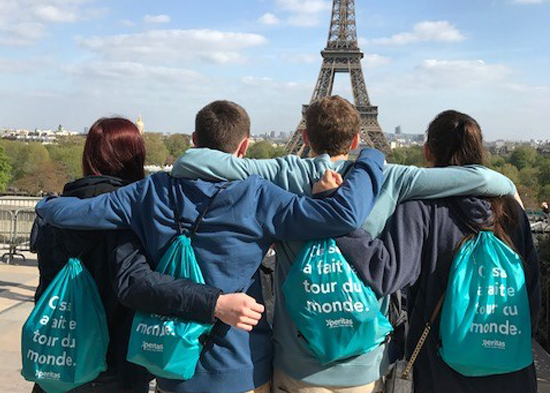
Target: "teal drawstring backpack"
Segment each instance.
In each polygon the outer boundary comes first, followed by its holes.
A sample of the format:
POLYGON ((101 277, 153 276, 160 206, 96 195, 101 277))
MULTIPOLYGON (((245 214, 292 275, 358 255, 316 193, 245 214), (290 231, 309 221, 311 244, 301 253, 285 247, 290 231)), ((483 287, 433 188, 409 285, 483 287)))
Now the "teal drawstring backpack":
POLYGON ((305 340, 308 347, 323 365, 369 352, 384 342, 392 330, 392 326, 384 315, 379 311, 380 306, 374 292, 362 282, 343 256, 333 239, 326 239, 309 242, 304 246, 290 270, 282 288, 287 309, 300 334, 305 340))
POLYGON ((520 256, 491 232, 481 231, 464 243, 455 256, 451 268, 441 316, 440 330, 441 346, 439 351, 444 361, 453 369, 464 376, 475 377, 509 373, 523 369, 533 363, 531 331, 530 309, 522 260, 520 256))
MULTIPOLYGON (((214 325, 195 322, 176 317, 136 312, 133 321, 127 356, 128 361, 143 366, 157 377, 180 380, 187 380, 192 378, 205 343, 214 325)), ((227 187, 228 183, 218 189, 198 218, 189 237, 185 235, 179 211, 174 193, 175 185, 172 179, 171 198, 175 217, 178 223, 178 234, 160 261, 156 271, 177 278, 186 278, 200 284, 205 283, 200 267, 197 261, 190 241, 196 233, 201 222, 213 201, 221 191, 227 187)))
POLYGON ((47 393, 64 393, 93 380, 102 372, 107 369, 106 356, 109 343, 109 335, 105 311, 96 285, 91 275, 82 264, 79 258, 84 252, 77 258, 70 258, 64 268, 59 272, 40 298, 24 325, 22 331, 22 375, 26 380, 36 382, 47 393))

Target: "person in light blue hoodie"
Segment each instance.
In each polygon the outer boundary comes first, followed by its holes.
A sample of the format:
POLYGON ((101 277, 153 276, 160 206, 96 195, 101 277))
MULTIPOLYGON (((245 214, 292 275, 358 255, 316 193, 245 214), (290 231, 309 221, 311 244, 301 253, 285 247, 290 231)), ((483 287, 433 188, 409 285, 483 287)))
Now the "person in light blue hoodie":
MULTIPOLYGON (((240 158, 214 150, 201 148, 189 150, 175 162, 172 172, 173 177, 196 179, 222 180, 245 179, 253 175, 259 175, 284 189, 300 195, 311 195, 312 184, 323 175, 327 168, 346 174, 352 164, 349 158, 350 151, 356 149, 360 142, 360 118, 356 109, 345 99, 335 96, 322 99, 310 105, 306 113, 306 130, 303 136, 310 149, 312 158, 304 159, 291 155, 275 159, 257 160, 240 158)), ((303 246, 303 242, 278 242, 275 246, 277 257, 275 279, 274 345, 275 349, 273 392, 313 393, 330 392, 363 393, 380 391, 382 378, 390 365, 388 345, 384 344, 369 353, 325 366, 321 365, 300 337, 285 307, 285 299, 281 288, 294 260, 303 246)), ((516 191, 514 184, 506 177, 479 165, 441 168, 424 168, 387 164, 384 168, 384 181, 377 201, 363 227, 374 236, 379 235, 400 202, 417 199, 431 199, 465 195, 492 196, 514 195, 516 191)), ((388 297, 380 299, 381 309, 388 313, 388 297)))

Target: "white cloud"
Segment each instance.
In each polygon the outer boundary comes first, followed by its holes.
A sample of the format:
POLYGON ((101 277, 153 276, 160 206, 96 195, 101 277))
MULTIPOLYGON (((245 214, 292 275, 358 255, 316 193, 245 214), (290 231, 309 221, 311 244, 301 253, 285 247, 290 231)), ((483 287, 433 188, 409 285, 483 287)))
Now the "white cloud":
POLYGON ((508 66, 500 64, 489 64, 481 60, 446 60, 426 59, 416 68, 414 77, 420 86, 426 84, 438 88, 445 88, 449 87, 458 88, 468 88, 473 86, 488 85, 498 82, 502 83, 508 80, 513 71, 508 66))
POLYGON ((38 5, 33 8, 34 14, 40 19, 46 22, 59 23, 71 23, 76 22, 77 18, 76 14, 70 11, 61 9, 55 6, 51 5, 38 5))
POLYGON ((200 60, 219 64, 245 62, 246 58, 240 51, 244 49, 261 45, 268 41, 263 36, 256 34, 226 32, 202 29, 204 30, 153 30, 142 33, 95 37, 80 39, 81 45, 107 59, 117 61, 134 61, 138 59, 143 62, 158 62, 200 60))
POLYGON ((514 0, 514 3, 521 4, 538 4, 550 1, 550 0, 514 0))
POLYGON ((295 13, 306 14, 316 14, 323 11, 331 9, 331 2, 324 0, 277 0, 277 4, 281 9, 295 13))
POLYGON ((293 82, 283 82, 277 81, 269 77, 256 77, 249 76, 241 79, 242 83, 248 86, 256 87, 261 88, 266 88, 270 90, 290 90, 300 88, 300 84, 293 82))
POLYGON ((160 14, 162 15, 145 15, 143 19, 145 23, 157 24, 161 24, 168 23, 171 21, 171 17, 168 15, 160 14))
POLYGON ((10 1, 2 0, 0 3, 0 45, 20 46, 33 44, 47 35, 49 24, 62 23, 73 23, 83 19, 98 17, 106 13, 107 8, 93 8, 88 5, 95 0, 50 0, 46 2, 38 0, 14 0, 10 1))
POLYGON ((134 62, 89 62, 78 65, 74 65, 65 67, 64 71, 73 76, 83 77, 89 81, 97 81, 97 79, 109 80, 115 82, 126 79, 130 79, 146 81, 148 86, 151 83, 160 83, 170 85, 174 83, 186 84, 189 83, 199 83, 205 79, 202 75, 195 71, 185 69, 156 66, 150 66, 134 62))
POLYGON ((43 68, 46 63, 48 62, 47 59, 20 60, 7 59, 0 58, 0 73, 29 73, 43 68))
POLYGON ((376 54, 366 54, 362 60, 362 64, 363 68, 374 68, 390 64, 391 60, 387 57, 376 54))
POLYGON ((271 13, 264 13, 258 20, 261 24, 265 25, 270 26, 278 25, 280 23, 280 19, 275 15, 271 13))
POLYGON ((321 56, 317 53, 318 54, 308 53, 289 53, 283 55, 282 58, 286 61, 291 63, 302 64, 306 64, 317 63, 321 64, 322 60, 321 56))
POLYGON ((331 10, 332 6, 331 1, 323 0, 277 0, 276 3, 277 7, 283 11, 289 14, 286 20, 290 25, 305 27, 317 26, 321 20, 320 16, 326 11, 331 10))
POLYGON ((465 40, 467 38, 453 25, 447 21, 423 21, 414 25, 413 30, 409 32, 404 32, 393 35, 389 37, 378 38, 370 40, 366 40, 367 45, 370 43, 380 45, 403 45, 421 42, 460 42, 465 40))

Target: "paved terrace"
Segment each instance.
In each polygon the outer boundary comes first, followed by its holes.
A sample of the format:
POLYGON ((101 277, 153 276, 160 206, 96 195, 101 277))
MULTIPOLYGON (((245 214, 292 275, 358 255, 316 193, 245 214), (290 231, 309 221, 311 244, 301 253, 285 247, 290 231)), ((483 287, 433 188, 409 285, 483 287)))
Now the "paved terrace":
MULTIPOLYGON (((0 263, 0 360, 0 391, 14 393, 31 393, 32 384, 24 380, 20 374, 21 365, 20 344, 21 327, 33 308, 33 295, 38 282, 38 272, 33 254, 25 253, 27 261, 23 262, 19 259, 14 260, 12 265, 7 265, 0 263)), ((537 365, 539 380, 539 393, 550 393, 550 357, 536 342, 534 346, 535 360, 537 365)))

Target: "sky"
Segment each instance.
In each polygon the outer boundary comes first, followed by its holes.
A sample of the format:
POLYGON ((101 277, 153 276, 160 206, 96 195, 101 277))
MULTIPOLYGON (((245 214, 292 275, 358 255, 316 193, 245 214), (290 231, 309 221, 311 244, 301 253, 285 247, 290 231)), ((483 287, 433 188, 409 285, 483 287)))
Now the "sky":
MULTIPOLYGON (((147 130, 169 133, 193 132, 194 116, 201 107, 216 99, 229 99, 243 105, 251 116, 253 133, 294 131, 301 117, 301 105, 309 103, 322 61, 320 51, 326 46, 332 1, 326 0, 154 0, 0 0, 0 128, 52 129, 61 124, 67 129, 82 131, 100 117, 118 115, 135 120, 141 114, 147 130)), ((385 132, 392 132, 400 124, 404 133, 423 133, 431 119, 442 110, 455 109, 471 114, 481 125, 487 140, 550 139, 550 0, 356 0, 359 43, 365 54, 363 68, 372 104, 379 107, 379 121, 385 132)), ((337 77, 334 93, 351 99, 351 87, 346 73, 337 77)))

